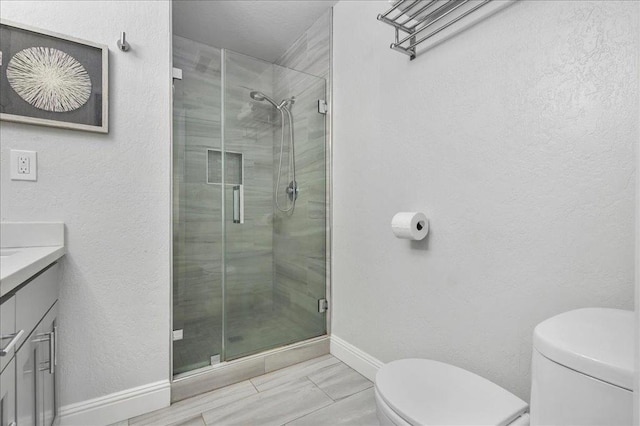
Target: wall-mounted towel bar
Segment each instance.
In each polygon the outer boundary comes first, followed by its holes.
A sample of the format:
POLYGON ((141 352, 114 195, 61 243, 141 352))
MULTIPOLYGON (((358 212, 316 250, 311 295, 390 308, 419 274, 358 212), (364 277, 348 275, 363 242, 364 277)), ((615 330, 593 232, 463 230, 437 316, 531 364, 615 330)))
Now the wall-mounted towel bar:
POLYGON ((390 25, 395 28, 395 42, 390 45, 391 49, 404 53, 412 59, 416 58, 416 47, 422 43, 430 39, 492 1, 493 0, 399 0, 388 10, 382 14, 378 15, 377 19, 390 25))

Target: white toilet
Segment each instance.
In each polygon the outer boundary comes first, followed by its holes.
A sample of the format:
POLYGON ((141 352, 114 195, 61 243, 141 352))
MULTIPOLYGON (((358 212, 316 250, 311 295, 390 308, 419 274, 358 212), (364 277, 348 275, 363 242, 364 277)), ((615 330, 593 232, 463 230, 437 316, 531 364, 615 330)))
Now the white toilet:
POLYGON ((634 314, 630 311, 600 308, 587 308, 560 314, 539 324, 534 331, 532 372, 531 417, 527 403, 490 381, 463 369, 441 362, 423 359, 403 359, 386 364, 376 373, 375 392, 378 417, 382 425, 593 425, 631 425, 633 416, 634 324, 634 314))

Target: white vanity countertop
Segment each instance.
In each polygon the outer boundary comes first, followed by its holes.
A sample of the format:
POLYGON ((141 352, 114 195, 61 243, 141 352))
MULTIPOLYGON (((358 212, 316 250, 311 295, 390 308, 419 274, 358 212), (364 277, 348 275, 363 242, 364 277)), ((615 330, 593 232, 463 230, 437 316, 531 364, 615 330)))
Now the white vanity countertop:
POLYGON ((0 298, 46 267, 60 258, 65 254, 65 250, 64 246, 51 246, 49 247, 27 247, 5 248, 0 249, 0 298), (9 253, 9 257, 4 255, 9 253))
POLYGON ((29 223, 3 222, 0 226, 0 297, 5 295, 53 262, 65 255, 64 236, 64 223, 29 223))

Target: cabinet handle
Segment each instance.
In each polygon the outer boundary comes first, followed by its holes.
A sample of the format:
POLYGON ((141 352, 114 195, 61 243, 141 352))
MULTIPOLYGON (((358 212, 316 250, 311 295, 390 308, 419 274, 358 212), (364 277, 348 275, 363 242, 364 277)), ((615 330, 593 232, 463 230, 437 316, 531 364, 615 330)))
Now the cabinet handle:
POLYGON ((241 223, 241 195, 240 190, 241 188, 238 184, 233 187, 233 223, 241 223))
MULTIPOLYGON (((33 342, 49 342, 49 358, 48 369, 50 374, 55 374, 56 354, 56 333, 57 327, 54 327, 53 331, 46 333, 38 334, 34 340, 33 338, 33 342)), ((44 371, 45 369, 40 370, 44 371)))
POLYGON ((57 326, 54 326, 51 333, 50 348, 50 374, 55 374, 55 367, 57 364, 57 326))
POLYGON ((24 330, 20 330, 19 332, 12 334, 4 336, 0 336, 0 339, 4 340, 5 339, 12 338, 12 340, 2 349, 0 349, 0 356, 5 356, 10 353, 9 352, 18 342, 24 333, 24 330))

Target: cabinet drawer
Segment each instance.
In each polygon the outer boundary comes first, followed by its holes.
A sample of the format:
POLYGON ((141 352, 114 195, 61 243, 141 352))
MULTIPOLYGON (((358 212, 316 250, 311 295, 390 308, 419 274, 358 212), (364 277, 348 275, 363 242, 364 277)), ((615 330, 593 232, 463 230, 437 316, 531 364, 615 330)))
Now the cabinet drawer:
POLYGON ((15 409, 16 407, 16 376, 15 357, 8 364, 7 368, 0 374, 0 425, 15 425, 17 420, 15 409))
POLYGON ((15 317, 16 301, 15 295, 11 297, 0 305, 0 350, 10 347, 5 355, 0 356, 0 372, 4 370, 6 366, 13 357, 18 342, 12 342, 16 337, 15 317))
POLYGON ((30 334, 46 313, 56 301, 58 297, 59 283, 59 264, 54 264, 26 285, 18 290, 15 296, 16 300, 16 329, 25 331, 25 336, 30 334))

